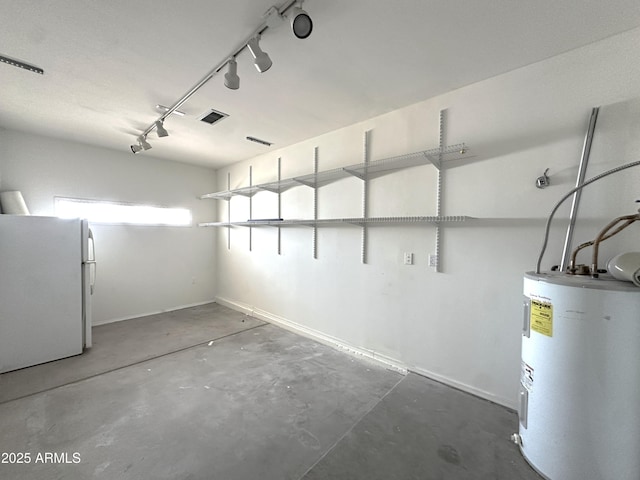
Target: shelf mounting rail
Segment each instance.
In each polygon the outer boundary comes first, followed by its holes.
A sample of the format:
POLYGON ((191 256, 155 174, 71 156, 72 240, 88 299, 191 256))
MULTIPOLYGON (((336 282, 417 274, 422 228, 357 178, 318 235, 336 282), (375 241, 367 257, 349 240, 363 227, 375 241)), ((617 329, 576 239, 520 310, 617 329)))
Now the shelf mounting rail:
MULTIPOLYGON (((442 167, 441 169, 442 163, 443 151, 445 147, 446 110, 441 110, 439 116, 439 153, 437 165, 433 164, 437 167, 436 209, 436 217, 442 217, 442 199, 443 179, 444 173, 442 167)), ((441 270, 441 238, 442 234, 440 224, 436 225, 435 240, 435 271, 439 273, 441 270)))
POLYGON ((368 217, 369 184, 368 172, 369 160, 369 152, 371 129, 364 132, 363 151, 363 173, 362 177, 363 183, 362 210, 362 216, 365 221, 361 227, 361 264, 367 264, 367 257, 368 233, 366 221, 368 217))

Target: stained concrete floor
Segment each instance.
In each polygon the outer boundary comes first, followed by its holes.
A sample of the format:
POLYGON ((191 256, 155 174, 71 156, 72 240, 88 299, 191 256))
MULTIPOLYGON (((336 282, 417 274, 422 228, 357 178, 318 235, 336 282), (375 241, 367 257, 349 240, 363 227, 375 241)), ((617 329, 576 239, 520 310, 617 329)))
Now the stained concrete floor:
POLYGON ((0 375, 0 403, 9 400, 36 393, 131 365, 208 342, 213 339, 219 339, 266 323, 259 320, 214 303, 138 318, 125 322, 119 322, 93 327, 93 346, 82 355, 71 357, 57 361, 0 375))
POLYGON ((509 479, 540 480, 508 438, 518 428, 515 412, 414 374, 405 376, 215 304, 203 306, 94 328, 95 349, 88 354, 0 375, 0 453, 30 454, 30 463, 15 464, 15 455, 0 461, 0 479, 213 479, 219 480, 346 479, 509 479))

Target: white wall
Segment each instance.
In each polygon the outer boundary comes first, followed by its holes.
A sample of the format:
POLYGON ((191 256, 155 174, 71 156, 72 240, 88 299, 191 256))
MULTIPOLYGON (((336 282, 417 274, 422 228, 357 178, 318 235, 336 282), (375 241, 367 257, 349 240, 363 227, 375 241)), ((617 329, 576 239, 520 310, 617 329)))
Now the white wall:
MULTIPOLYGON (((248 250, 248 228, 231 230, 231 250, 227 250, 227 229, 217 229, 218 296, 224 301, 338 340, 344 344, 385 357, 399 364, 509 406, 515 406, 520 366, 520 344, 523 272, 533 270, 542 240, 544 220, 558 199, 573 187, 591 107, 603 106, 587 177, 640 157, 638 140, 640 109, 638 101, 608 106, 640 96, 640 64, 635 60, 640 42, 640 30, 634 30, 556 57, 449 93, 285 149, 271 152, 218 172, 218 190, 225 190, 230 172, 232 188, 248 185, 248 167, 253 166, 253 184, 277 179, 277 157, 282 157, 283 178, 313 172, 313 148, 318 145, 320 170, 362 161, 363 131, 372 129, 371 160, 438 146, 438 112, 448 110, 447 144, 466 142, 476 157, 445 172, 444 215, 470 215, 483 219, 445 228, 442 237, 442 274, 427 266, 427 256, 434 251, 434 229, 426 226, 369 228, 369 264, 360 264, 360 232, 358 228, 320 228, 317 261, 312 258, 311 228, 282 228, 282 255, 277 254, 277 229, 265 227, 253 229, 253 251, 248 250), (552 186, 543 190, 535 188, 535 179, 550 167, 552 186), (402 265, 402 252, 415 253, 415 266, 402 265), (632 119, 629 123, 618 121, 620 114, 632 119)), ((371 181, 370 215, 435 215, 435 170, 425 165, 371 181)), ((635 212, 640 174, 637 168, 585 189, 576 244, 589 239, 614 216, 635 212)), ((361 215, 361 182, 353 178, 319 189, 319 218, 361 215)), ((312 218, 312 190, 299 186, 282 194, 283 218, 312 218)), ((277 216, 276 195, 263 191, 253 198, 253 218, 277 216)), ((557 222, 543 269, 559 262, 566 222, 557 222)), ((620 249, 637 249, 637 227, 603 248, 603 260, 620 249)), ((233 197, 231 220, 248 219, 248 199, 233 197)), ((227 220, 227 203, 218 204, 218 219, 227 220)), ((569 204, 558 213, 567 219, 569 204)))
POLYGON ((0 190, 21 190, 31 213, 35 215, 54 215, 54 196, 84 198, 187 208, 193 212, 194 224, 190 227, 163 227, 108 225, 91 225, 96 240, 97 272, 96 290, 93 299, 93 317, 96 324, 213 301, 215 288, 215 236, 212 231, 197 227, 197 222, 208 221, 216 214, 211 203, 200 201, 197 196, 210 190, 215 183, 215 171, 208 169, 154 158, 147 153, 134 156, 130 153, 120 152, 8 130, 0 130, 0 190))

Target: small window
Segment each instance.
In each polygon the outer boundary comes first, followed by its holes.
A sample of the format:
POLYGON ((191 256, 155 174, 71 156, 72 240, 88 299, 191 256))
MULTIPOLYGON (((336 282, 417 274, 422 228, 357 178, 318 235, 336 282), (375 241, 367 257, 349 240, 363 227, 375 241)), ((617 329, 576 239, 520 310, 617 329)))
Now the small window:
POLYGON ((192 216, 190 210, 182 208, 172 208, 93 200, 55 197, 55 208, 56 216, 63 218, 86 218, 92 223, 161 226, 190 226, 192 222, 192 216))

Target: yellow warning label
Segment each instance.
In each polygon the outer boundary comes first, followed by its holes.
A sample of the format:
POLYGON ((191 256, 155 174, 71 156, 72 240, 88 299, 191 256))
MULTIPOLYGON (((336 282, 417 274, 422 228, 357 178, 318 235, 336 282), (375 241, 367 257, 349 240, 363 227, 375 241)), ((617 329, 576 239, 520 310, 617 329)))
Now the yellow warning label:
POLYGON ((551 337, 553 336, 553 309, 552 304, 531 299, 531 304, 530 325, 532 330, 544 335, 551 337))

